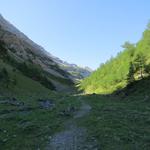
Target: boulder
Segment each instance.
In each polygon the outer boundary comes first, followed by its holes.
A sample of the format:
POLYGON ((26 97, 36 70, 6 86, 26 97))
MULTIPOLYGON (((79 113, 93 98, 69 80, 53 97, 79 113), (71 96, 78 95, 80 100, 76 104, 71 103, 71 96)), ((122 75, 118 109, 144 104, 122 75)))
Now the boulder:
POLYGON ((48 99, 49 100, 43 100, 41 99, 39 100, 40 108, 45 109, 51 110, 55 108, 55 103, 54 105, 53 101, 48 99))

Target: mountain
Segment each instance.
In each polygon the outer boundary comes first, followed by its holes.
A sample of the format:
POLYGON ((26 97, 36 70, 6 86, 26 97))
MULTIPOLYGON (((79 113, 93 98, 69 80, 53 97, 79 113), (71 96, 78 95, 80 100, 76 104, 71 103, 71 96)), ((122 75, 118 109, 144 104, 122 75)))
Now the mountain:
POLYGON ((59 67, 70 74, 70 78, 75 81, 78 80, 82 79, 89 76, 92 72, 93 70, 91 68, 87 67, 81 67, 75 64, 71 64, 67 62, 60 59, 59 58, 52 55, 51 56, 55 62, 59 65, 59 67))
POLYGON ((80 88, 86 92, 87 93, 101 93, 105 94, 115 92, 113 91, 119 90, 125 87, 129 84, 130 84, 136 80, 139 80, 149 76, 150 72, 150 29, 149 27, 144 31, 143 36, 140 41, 136 44, 130 44, 129 42, 125 42, 123 46, 124 50, 122 52, 118 53, 116 57, 112 58, 102 65, 87 78, 83 80, 80 84, 80 88))
POLYGON ((25 76, 37 82, 38 82, 45 87, 51 89, 51 90, 64 91, 72 89, 69 87, 73 87, 73 83, 71 79, 70 78, 70 74, 60 68, 58 64, 54 61, 43 48, 35 43, 31 40, 25 35, 17 29, 0 15, 0 49, 1 57, 0 59, 5 63, 16 69, 22 73, 25 76))
MULTIPOLYGON (((124 50, 103 64, 88 77, 81 82, 81 89, 88 93, 94 93, 92 94, 85 94, 65 93, 72 91, 74 84, 72 80, 80 76, 74 77, 70 74, 73 71, 78 72, 84 76, 89 75, 75 64, 71 64, 64 62, 58 58, 53 56, 32 41, 8 22, 0 15, 0 149, 5 150, 21 150, 35 150, 73 149, 84 149, 91 150, 95 149, 112 150, 136 149, 143 150, 149 150, 150 144, 150 91, 150 29, 148 28, 144 31, 142 39, 136 45, 126 42, 123 46, 124 50), (94 94, 95 93, 105 93, 103 94, 94 94), (67 68, 65 72, 65 67, 67 68)), ((84 68, 90 72, 92 71, 88 68, 84 68)))

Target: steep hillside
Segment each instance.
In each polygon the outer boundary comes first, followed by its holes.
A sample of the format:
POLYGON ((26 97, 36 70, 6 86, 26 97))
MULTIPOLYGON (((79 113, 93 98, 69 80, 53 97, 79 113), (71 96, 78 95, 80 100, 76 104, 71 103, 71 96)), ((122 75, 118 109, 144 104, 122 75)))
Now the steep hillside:
POLYGON ((38 82, 33 80, 30 78, 24 75, 17 69, 6 63, 0 59, 0 97, 5 96, 10 97, 14 97, 18 96, 23 98, 24 97, 30 97, 35 95, 37 96, 48 95, 49 92, 50 94, 50 90, 38 82))
POLYGON ((132 46, 128 49, 127 47, 123 52, 121 52, 114 58, 112 58, 104 64, 103 64, 94 72, 88 78, 84 79, 81 83, 81 88, 85 90, 88 93, 110 93, 115 90, 123 87, 126 85, 126 81, 127 75, 129 71, 129 66, 130 62, 132 59, 134 50, 135 50, 134 46, 132 46))
POLYGON ((87 78, 82 81, 80 86, 82 90, 83 90, 87 93, 110 93, 116 90, 124 88, 127 84, 129 84, 135 80, 138 80, 143 78, 149 76, 150 70, 150 28, 148 28, 144 31, 142 39, 135 45, 128 42, 126 42, 123 46, 124 50, 118 54, 115 58, 112 58, 104 64, 103 64, 94 72, 93 72, 91 76, 87 78))
POLYGON ((146 55, 148 61, 149 60, 150 62, 150 22, 147 26, 147 29, 143 32, 143 36, 139 42, 137 43, 136 50, 136 54, 140 53, 144 53, 142 54, 146 55))
POLYGON ((11 65, 19 70, 26 76, 32 79, 33 80, 37 81, 46 87, 52 90, 64 91, 72 89, 69 87, 73 86, 73 83, 69 77, 69 74, 60 68, 57 63, 53 61, 51 57, 47 55, 47 53, 43 48, 36 44, 18 30, 1 16, 0 17, 0 50, 4 52, 4 55, 0 58, 2 59, 11 65))
POLYGON ((0 121, 1 119, 0 128, 0 149, 16 150, 20 150, 20 146, 22 150, 46 149, 47 144, 49 141, 51 136, 60 131, 63 130, 65 121, 70 118, 73 112, 69 112, 63 115, 64 110, 67 112, 70 107, 78 108, 79 103, 76 102, 75 98, 71 97, 66 94, 62 94, 59 92, 54 92, 42 86, 39 82, 35 81, 28 77, 23 75, 20 71, 15 69, 9 65, 4 62, 0 61, 0 121))

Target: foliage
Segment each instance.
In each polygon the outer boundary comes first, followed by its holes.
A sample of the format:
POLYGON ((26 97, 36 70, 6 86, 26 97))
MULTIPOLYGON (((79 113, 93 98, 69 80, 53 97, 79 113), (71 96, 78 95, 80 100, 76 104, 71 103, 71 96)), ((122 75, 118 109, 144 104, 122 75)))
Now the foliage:
POLYGON ((134 82, 135 80, 135 76, 134 78, 135 71, 134 66, 132 62, 130 62, 129 72, 127 76, 127 83, 128 85, 134 82))
POLYGON ((106 62, 107 63, 101 65, 92 75, 81 82, 81 89, 83 89, 88 93, 94 93, 92 92, 99 93, 109 93, 117 89, 124 87, 126 84, 126 80, 129 70, 130 66, 130 62, 132 61, 135 50, 135 46, 132 44, 126 43, 126 45, 124 51, 119 53, 118 54, 115 58, 112 58, 106 62))
POLYGON ((7 57, 7 48, 6 50, 4 42, 0 40, 0 59, 3 59, 7 57))
POLYGON ((140 54, 137 54, 134 60, 135 71, 138 72, 138 75, 140 79, 143 79, 144 78, 145 70, 146 62, 146 58, 143 53, 138 53, 140 54))
POLYGON ((121 91, 120 95, 116 96, 117 95, 85 95, 84 98, 85 102, 87 102, 92 106, 92 110, 90 114, 84 118, 80 119, 80 125, 81 125, 87 128, 88 132, 89 139, 94 138, 96 139, 99 147, 96 149, 111 150, 149 150, 150 144, 149 137, 150 139, 150 125, 149 127, 150 120, 149 115, 150 117, 150 94, 149 90, 150 86, 150 79, 144 78, 144 79, 133 82, 132 88, 127 88, 121 91), (124 93, 128 93, 128 97, 126 94, 126 97, 124 93))
POLYGON ((124 42, 126 43, 122 46, 125 49, 114 58, 112 58, 105 63, 100 66, 95 72, 93 72, 91 76, 81 81, 80 85, 80 89, 85 91, 87 93, 110 93, 114 91, 124 87, 128 84, 134 81, 134 77, 137 80, 141 79, 150 75, 150 31, 149 24, 147 28, 144 32, 142 39, 135 45, 128 42, 124 42))
POLYGON ((150 76, 150 64, 147 64, 145 67, 145 73, 149 75, 147 76, 150 76))
MULTIPOLYGON (((46 76, 43 71, 40 67, 33 64, 29 62, 25 63, 27 62, 22 62, 22 63, 17 61, 11 57, 8 53, 6 47, 5 49, 5 45, 1 40, 0 42, 0 50, 1 56, 0 58, 5 62, 13 66, 19 70, 26 76, 32 78, 34 80, 39 82, 47 88, 52 89, 50 90, 55 90, 55 88, 53 84, 51 82, 46 76)), ((8 87, 8 81, 10 80, 5 80, 8 87)), ((16 85, 16 81, 14 78, 14 82, 16 85)), ((6 77, 8 76, 6 76, 5 79, 7 79, 6 77)))
POLYGON ((41 69, 33 64, 28 63, 28 64, 24 62, 23 63, 19 63, 17 67, 23 74, 33 79, 34 80, 39 82, 47 88, 52 89, 50 90, 55 90, 55 88, 51 82, 52 81, 48 80, 48 78, 43 74, 41 69))
POLYGON ((7 71, 6 68, 2 68, 2 70, 0 72, 0 83, 2 83, 7 89, 10 83, 10 79, 7 71))

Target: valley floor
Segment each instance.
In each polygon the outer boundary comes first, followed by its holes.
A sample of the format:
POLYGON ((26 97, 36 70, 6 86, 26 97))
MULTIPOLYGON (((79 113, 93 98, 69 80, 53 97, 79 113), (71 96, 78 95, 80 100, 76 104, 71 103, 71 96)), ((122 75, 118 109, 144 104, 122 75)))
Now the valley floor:
POLYGON ((90 150, 97 150, 97 147, 96 140, 94 140, 91 142, 90 143, 86 141, 87 135, 87 131, 85 127, 81 127, 77 126, 77 119, 80 118, 80 119, 86 116, 90 112, 91 108, 91 106, 83 102, 80 108, 77 112, 75 112, 71 119, 66 122, 65 125, 65 130, 53 136, 47 149, 48 150, 85 150, 83 149, 90 150))
POLYGON ((15 97, 17 98, 0 96, 0 149, 5 150, 70 150, 116 150, 149 150, 150 146, 150 92, 144 88, 135 93, 134 90, 127 94, 111 95, 84 95, 76 96, 54 93, 43 97, 35 96, 28 98, 15 97))

